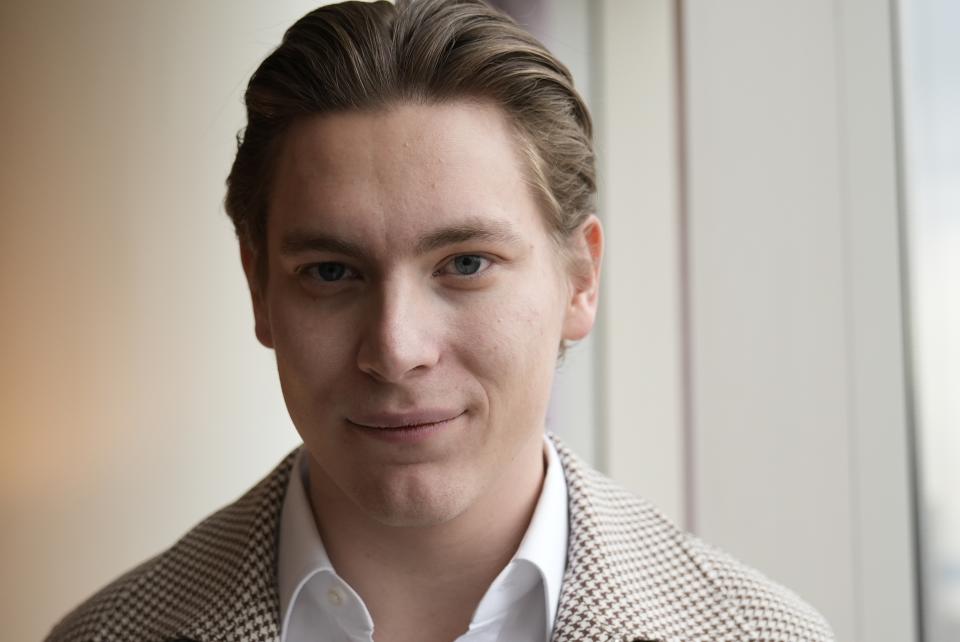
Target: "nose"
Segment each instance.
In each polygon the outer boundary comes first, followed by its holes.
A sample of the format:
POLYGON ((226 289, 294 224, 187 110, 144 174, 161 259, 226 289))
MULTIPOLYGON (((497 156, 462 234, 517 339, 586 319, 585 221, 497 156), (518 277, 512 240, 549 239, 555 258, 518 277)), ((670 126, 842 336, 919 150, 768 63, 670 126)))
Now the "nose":
POLYGON ((434 327, 437 317, 424 297, 419 295, 415 287, 397 282, 383 284, 378 296, 371 303, 368 318, 364 320, 357 355, 357 364, 360 370, 381 382, 397 383, 414 374, 426 371, 438 362, 440 355, 437 332, 434 327))

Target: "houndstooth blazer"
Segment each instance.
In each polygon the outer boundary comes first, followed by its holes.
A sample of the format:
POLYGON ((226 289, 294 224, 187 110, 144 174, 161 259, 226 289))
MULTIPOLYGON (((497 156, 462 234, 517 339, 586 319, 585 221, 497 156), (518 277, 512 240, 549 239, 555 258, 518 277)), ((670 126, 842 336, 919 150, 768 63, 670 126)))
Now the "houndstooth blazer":
MULTIPOLYGON (((650 641, 671 642, 820 642, 834 639, 823 618, 792 593, 677 528, 658 511, 586 466, 554 438, 569 488, 569 549, 552 642, 650 641)), ((115 580, 62 620, 47 637, 50 642, 134 641, 263 642, 280 640, 279 599, 276 584, 277 533, 282 505, 293 461, 292 453, 276 469, 239 499, 206 519, 169 549, 115 580)))

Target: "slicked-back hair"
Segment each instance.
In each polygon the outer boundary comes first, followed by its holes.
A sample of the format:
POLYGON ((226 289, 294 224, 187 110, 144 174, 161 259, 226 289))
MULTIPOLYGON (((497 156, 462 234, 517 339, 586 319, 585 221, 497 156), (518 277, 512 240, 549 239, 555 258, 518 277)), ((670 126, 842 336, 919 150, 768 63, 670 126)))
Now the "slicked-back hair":
POLYGON ((432 104, 461 99, 492 101, 506 112, 525 166, 526 178, 538 198, 549 229, 558 242, 569 237, 595 208, 595 166, 590 115, 566 67, 512 19, 479 0, 399 0, 394 4, 383 1, 370 3, 350 1, 321 7, 304 16, 288 29, 282 41, 252 75, 245 94, 247 126, 238 136, 238 151, 227 181, 225 207, 239 238, 255 252, 261 282, 266 278, 266 225, 271 184, 282 139, 293 122, 306 116, 355 110, 373 111, 404 102, 432 104))

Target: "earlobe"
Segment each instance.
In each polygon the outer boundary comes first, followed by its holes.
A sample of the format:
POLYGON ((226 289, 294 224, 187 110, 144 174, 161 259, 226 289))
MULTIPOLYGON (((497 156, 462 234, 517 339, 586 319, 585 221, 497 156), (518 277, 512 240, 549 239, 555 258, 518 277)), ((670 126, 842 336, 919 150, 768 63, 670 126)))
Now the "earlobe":
POLYGON ((597 215, 590 215, 577 230, 571 239, 572 262, 571 271, 571 295, 569 299, 563 329, 563 339, 570 341, 577 341, 586 337, 593 327, 598 307, 600 283, 600 276, 604 242, 602 226, 597 215))
POLYGON ((258 269, 258 256, 256 252, 248 243, 241 241, 240 246, 241 260, 249 289, 253 308, 255 324, 255 334, 260 343, 268 348, 274 348, 267 309, 264 296, 262 279, 258 269))

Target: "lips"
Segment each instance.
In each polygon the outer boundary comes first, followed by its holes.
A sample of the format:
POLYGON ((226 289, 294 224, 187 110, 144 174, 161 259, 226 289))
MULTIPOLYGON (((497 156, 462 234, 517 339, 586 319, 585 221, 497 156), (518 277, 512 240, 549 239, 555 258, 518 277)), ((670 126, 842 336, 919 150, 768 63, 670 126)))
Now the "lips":
POLYGON ((346 418, 349 423, 365 428, 391 430, 415 428, 444 423, 455 419, 467 411, 460 409, 438 408, 436 409, 423 409, 407 412, 397 412, 365 413, 352 416, 346 418))

